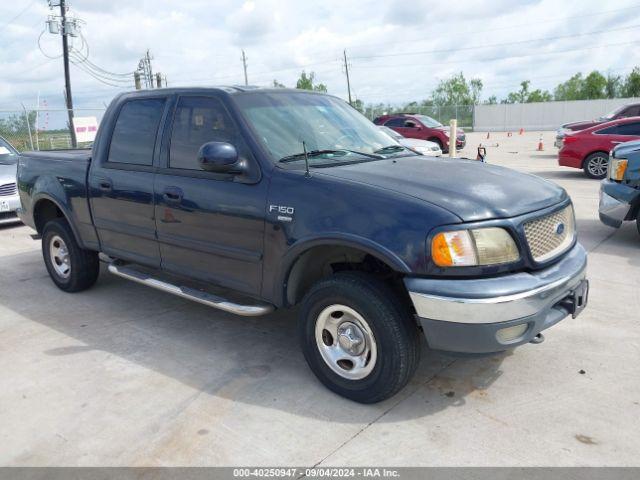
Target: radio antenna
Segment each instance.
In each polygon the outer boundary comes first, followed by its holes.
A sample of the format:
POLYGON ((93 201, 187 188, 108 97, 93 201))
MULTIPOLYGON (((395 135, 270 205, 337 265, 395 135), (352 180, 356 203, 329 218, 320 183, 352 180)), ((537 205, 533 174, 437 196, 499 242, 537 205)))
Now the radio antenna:
POLYGON ((302 142, 302 144, 305 162, 306 171, 305 176, 310 178, 309 163, 308 155, 306 147, 306 143, 303 139, 302 142))

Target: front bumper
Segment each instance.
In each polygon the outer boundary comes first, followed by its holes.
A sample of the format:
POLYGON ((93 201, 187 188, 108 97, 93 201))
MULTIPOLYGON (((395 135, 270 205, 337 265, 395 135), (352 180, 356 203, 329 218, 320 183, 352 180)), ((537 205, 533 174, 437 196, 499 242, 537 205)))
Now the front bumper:
POLYGON ((0 224, 1 224, 19 221, 17 213, 21 206, 19 195, 13 195, 9 196, 0 196, 0 224))
POLYGON ((539 333, 572 314, 576 315, 586 305, 588 284, 586 280, 586 252, 579 243, 560 260, 546 269, 531 273, 523 272, 498 277, 475 279, 441 279, 409 277, 405 279, 405 284, 430 347, 439 350, 469 353, 485 353, 505 350, 529 342, 539 333), (504 333, 510 326, 521 332, 514 338, 508 338, 504 333))
POLYGON ((631 202, 635 201, 640 195, 640 191, 628 186, 607 180, 601 181, 599 199, 599 219, 606 225, 616 228, 620 227, 623 221, 628 220, 631 213, 632 207, 631 202))

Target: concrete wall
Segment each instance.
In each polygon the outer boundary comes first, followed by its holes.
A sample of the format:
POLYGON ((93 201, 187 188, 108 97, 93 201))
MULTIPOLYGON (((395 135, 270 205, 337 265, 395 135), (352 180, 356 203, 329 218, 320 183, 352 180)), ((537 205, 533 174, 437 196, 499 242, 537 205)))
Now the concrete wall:
POLYGON ((619 106, 631 103, 640 103, 640 98, 620 98, 618 99, 586 100, 580 101, 565 101, 517 104, 477 105, 474 110, 473 126, 475 131, 514 131, 523 128, 527 130, 555 130, 562 124, 575 121, 588 120, 602 116, 619 106))

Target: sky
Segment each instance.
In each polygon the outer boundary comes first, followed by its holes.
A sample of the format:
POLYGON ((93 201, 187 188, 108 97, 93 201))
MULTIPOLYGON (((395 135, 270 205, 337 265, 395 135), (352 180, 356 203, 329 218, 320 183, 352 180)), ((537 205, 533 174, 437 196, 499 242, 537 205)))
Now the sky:
MULTIPOLYGON (((439 81, 461 71, 468 78, 480 78, 484 84, 483 99, 495 94, 499 99, 519 88, 520 81, 530 79, 532 88, 550 89, 578 71, 587 73, 594 69, 624 76, 640 63, 640 0, 619 1, 495 0, 491 1, 461 0, 456 2, 416 0, 256 0, 238 1, 216 0, 69 0, 70 14, 82 20, 83 38, 72 39, 76 55, 85 56, 102 69, 114 73, 131 73, 148 48, 151 52, 153 69, 166 75, 169 87, 244 84, 241 50, 246 52, 250 85, 270 85, 274 80, 293 87, 302 70, 315 72, 317 80, 328 86, 328 92, 346 99, 347 88, 342 55, 347 50, 353 96, 366 104, 383 102, 397 104, 428 98, 439 81)), ((63 106, 64 78, 60 36, 43 32, 46 17, 59 9, 50 10, 46 0, 13 0, 0 3, 0 111, 35 106, 38 98, 52 108, 63 106)), ((116 93, 133 89, 132 77, 109 76, 111 86, 92 77, 79 66, 70 66, 74 103, 77 108, 103 108, 116 93)))

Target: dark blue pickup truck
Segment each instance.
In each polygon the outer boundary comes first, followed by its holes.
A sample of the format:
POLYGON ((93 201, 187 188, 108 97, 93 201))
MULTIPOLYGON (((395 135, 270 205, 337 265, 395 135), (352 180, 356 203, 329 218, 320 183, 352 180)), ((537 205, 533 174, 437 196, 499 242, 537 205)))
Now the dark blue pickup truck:
POLYGON ((329 95, 294 90, 227 87, 206 89, 164 89, 119 95, 109 106, 91 151, 34 152, 21 156, 18 173, 22 220, 41 234, 44 260, 53 282, 64 291, 77 292, 95 284, 102 258, 111 273, 220 309, 242 315, 258 315, 299 305, 298 338, 313 373, 330 389, 355 401, 371 403, 390 397, 409 381, 418 364, 422 332, 430 348, 467 353, 495 352, 543 339, 541 331, 584 308, 588 289, 585 250, 577 243, 573 207, 565 190, 540 178, 470 160, 424 158, 396 143, 345 102, 329 95))

